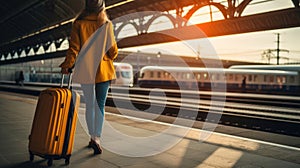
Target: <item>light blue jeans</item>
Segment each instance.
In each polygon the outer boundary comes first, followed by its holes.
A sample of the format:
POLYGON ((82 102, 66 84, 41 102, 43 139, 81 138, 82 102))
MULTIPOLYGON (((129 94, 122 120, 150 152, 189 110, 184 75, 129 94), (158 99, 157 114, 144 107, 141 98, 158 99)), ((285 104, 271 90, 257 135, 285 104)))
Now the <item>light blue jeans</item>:
POLYGON ((86 105, 86 120, 88 128, 89 134, 92 136, 96 136, 100 137, 102 133, 103 123, 104 123, 105 105, 106 100, 109 87, 110 83, 110 81, 106 81, 108 82, 104 82, 93 84, 82 84, 81 87, 83 91, 86 105))

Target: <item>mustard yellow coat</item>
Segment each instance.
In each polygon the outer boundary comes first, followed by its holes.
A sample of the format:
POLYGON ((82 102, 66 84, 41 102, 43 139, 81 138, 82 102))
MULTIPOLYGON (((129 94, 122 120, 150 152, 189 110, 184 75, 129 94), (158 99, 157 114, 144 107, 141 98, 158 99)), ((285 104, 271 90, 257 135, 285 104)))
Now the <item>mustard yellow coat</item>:
MULTIPOLYGON (((64 61, 60 66, 60 67, 65 68, 72 68, 76 60, 76 58, 80 50, 84 44, 88 39, 99 27, 99 25, 97 25, 97 14, 92 14, 82 18, 84 19, 77 20, 74 22, 72 27, 71 34, 69 42, 69 49, 68 49, 66 57, 64 61)), ((117 44, 114 44, 103 57, 101 63, 100 61, 99 65, 95 79, 95 83, 103 82, 115 79, 115 70, 113 64, 113 60, 117 58, 118 52, 117 44)), ((109 30, 113 35, 113 29, 109 30)), ((113 24, 110 22, 109 20, 109 24, 113 24)), ((110 26, 111 28, 114 26, 110 26)))

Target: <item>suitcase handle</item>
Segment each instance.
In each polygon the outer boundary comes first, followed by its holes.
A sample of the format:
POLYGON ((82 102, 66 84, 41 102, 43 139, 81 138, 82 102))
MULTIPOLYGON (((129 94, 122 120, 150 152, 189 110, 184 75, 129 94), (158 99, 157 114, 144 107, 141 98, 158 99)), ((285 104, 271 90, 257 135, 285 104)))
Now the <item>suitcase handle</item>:
MULTIPOLYGON (((69 78, 67 88, 70 89, 71 89, 72 77, 72 73, 73 72, 69 73, 69 78)), ((64 82, 65 74, 62 74, 61 82, 60 86, 62 89, 64 82)))

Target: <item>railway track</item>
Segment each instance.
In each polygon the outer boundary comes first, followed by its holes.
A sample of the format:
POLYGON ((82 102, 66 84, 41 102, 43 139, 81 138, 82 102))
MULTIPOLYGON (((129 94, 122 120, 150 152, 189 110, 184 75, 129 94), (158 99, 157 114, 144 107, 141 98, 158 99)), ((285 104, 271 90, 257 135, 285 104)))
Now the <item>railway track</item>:
POLYGON ((156 91, 144 89, 143 90, 134 88, 129 90, 127 89, 120 88, 118 89, 113 89, 108 97, 107 104, 114 107, 117 101, 117 107, 125 108, 132 104, 139 110, 144 111, 151 107, 153 109, 164 109, 161 111, 151 113, 159 113, 163 115, 186 118, 193 120, 202 121, 250 129, 296 136, 300 136, 300 97, 284 96, 260 95, 250 94, 252 95, 227 94, 217 93, 213 96, 206 92, 202 92, 197 97, 195 92, 185 92, 184 99, 183 100, 178 91, 164 91, 162 99, 161 95, 162 95, 161 91, 156 91))
MULTIPOLYGON (((256 130, 295 136, 300 137, 300 97, 292 96, 267 95, 253 94, 223 93, 216 93, 188 91, 169 90, 132 88, 113 87, 111 88, 106 102, 107 106, 122 108, 133 110, 143 111, 160 115, 184 118, 191 120, 200 121, 256 130)), ((38 95, 41 90, 52 85, 39 85, 40 87, 35 86, 23 87, 24 88, 13 86, 5 87, 0 84, 0 89, 6 91, 13 91, 27 94, 38 95)), ((75 90, 80 89, 75 87, 75 90)))

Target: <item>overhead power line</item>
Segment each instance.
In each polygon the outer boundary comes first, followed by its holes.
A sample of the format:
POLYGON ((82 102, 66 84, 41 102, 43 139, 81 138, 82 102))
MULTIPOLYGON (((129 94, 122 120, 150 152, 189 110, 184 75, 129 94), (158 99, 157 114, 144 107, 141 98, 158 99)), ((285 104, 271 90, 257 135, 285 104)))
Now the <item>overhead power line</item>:
POLYGON ((277 65, 279 65, 280 58, 286 59, 290 59, 289 58, 280 56, 280 52, 289 52, 289 50, 284 49, 280 49, 280 33, 276 33, 277 37, 277 42, 276 40, 277 46, 277 48, 275 49, 269 49, 265 50, 262 54, 262 58, 265 59, 267 59, 270 64, 270 59, 275 59, 273 58, 277 59, 277 65), (275 52, 276 52, 276 56, 272 53, 275 52))

